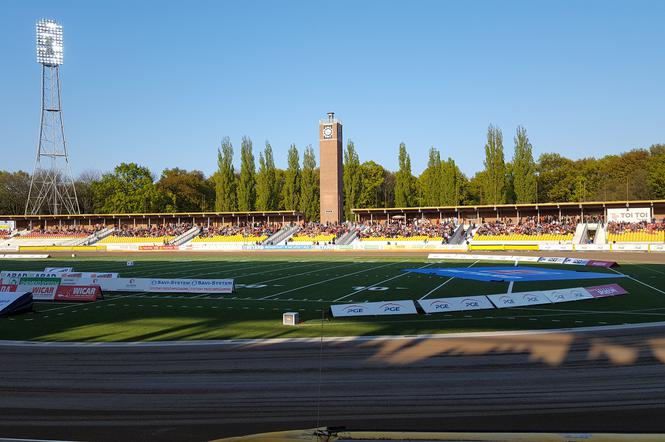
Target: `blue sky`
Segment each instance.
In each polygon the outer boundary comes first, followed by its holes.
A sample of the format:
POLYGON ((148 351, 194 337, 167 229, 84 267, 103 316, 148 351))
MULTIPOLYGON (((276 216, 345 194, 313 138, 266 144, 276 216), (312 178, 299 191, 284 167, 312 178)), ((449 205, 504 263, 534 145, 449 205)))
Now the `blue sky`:
POLYGON ((425 168, 429 146, 439 147, 444 157, 452 156, 468 175, 482 168, 485 133, 490 122, 503 129, 507 160, 512 156, 514 130, 520 124, 526 127, 536 154, 554 151, 573 158, 604 155, 665 141, 665 2, 659 1, 391 2, 355 1, 303 2, 140 1, 13 1, 0 4, 0 104, 0 169, 32 171, 39 119, 40 70, 34 55, 34 23, 39 18, 54 18, 64 25, 65 62, 61 69, 65 123, 74 174, 91 169, 108 171, 121 162, 136 161, 158 174, 167 166, 202 170, 208 174, 216 169, 216 150, 222 137, 230 136, 238 154, 241 136, 248 135, 254 142, 255 154, 270 139, 278 166, 284 167, 289 144, 318 146, 317 121, 333 110, 344 124, 344 136, 355 141, 361 161, 372 160, 396 170, 398 143, 406 142, 415 174, 425 168))

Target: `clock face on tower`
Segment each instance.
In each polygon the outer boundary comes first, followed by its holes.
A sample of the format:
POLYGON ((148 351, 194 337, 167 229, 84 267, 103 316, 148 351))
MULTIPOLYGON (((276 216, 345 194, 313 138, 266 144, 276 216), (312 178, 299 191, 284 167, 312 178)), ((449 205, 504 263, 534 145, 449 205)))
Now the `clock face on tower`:
POLYGON ((333 130, 331 126, 326 126, 325 128, 324 126, 323 133, 324 139, 331 139, 333 134, 333 130))

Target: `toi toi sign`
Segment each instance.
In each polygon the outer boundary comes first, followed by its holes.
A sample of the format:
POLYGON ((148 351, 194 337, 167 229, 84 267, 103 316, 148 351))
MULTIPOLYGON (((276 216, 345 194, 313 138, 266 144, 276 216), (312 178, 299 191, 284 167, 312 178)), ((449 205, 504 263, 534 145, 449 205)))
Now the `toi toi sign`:
POLYGON ((645 207, 643 208, 618 208, 607 209, 607 217, 608 221, 621 222, 629 222, 634 223, 643 221, 647 221, 647 222, 651 220, 651 207, 645 207))

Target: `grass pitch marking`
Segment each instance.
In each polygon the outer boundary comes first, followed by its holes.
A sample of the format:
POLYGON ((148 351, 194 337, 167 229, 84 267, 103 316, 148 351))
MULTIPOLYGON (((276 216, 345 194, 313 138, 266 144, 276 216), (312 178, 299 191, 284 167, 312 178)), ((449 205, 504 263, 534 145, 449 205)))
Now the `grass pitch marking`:
POLYGON ((622 275, 636 282, 654 290, 664 295, 665 295, 665 291, 662 290, 652 286, 637 279, 629 275, 620 272, 614 269, 610 268, 610 270, 620 275, 622 275))
MULTIPOLYGON (((260 298, 258 299, 263 300, 270 299, 277 296, 299 290, 324 283, 343 278, 355 275, 366 271, 367 273, 368 269, 363 269, 358 271, 346 274, 331 278, 288 290, 260 298)), ((386 267, 391 265, 400 264, 406 261, 399 261, 397 262, 393 262, 374 268, 375 269, 386 267)), ((334 268, 345 267, 343 266, 338 266, 334 268)), ((306 272, 311 274, 313 272, 306 272)), ((290 275, 293 276, 298 276, 296 275, 290 275)), ((357 264, 356 262, 352 264, 357 264)))
MULTIPOLYGON (((454 277, 450 277, 447 279, 442 283, 421 297, 419 300, 423 300, 424 299, 428 296, 454 279, 454 277)), ((471 264, 466 268, 469 268, 471 267, 480 261, 478 259, 471 264)))
MULTIPOLYGON (((408 274, 407 272, 402 272, 402 273, 387 279, 378 282, 371 285, 362 287, 362 288, 345 295, 334 300, 331 302, 337 302, 349 297, 353 295, 376 286, 383 283, 399 278, 408 274)), ((418 268, 425 268, 435 263, 428 263, 418 268)))

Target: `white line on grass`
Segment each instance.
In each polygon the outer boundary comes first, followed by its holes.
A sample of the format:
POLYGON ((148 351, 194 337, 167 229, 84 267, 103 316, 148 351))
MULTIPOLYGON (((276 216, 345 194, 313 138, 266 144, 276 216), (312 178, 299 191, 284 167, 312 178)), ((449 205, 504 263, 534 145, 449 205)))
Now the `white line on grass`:
MULTIPOLYGON (((449 277, 449 278, 439 285, 433 289, 420 298, 418 299, 422 300, 424 299, 428 296, 454 279, 454 277, 449 277)), ((478 259, 471 264, 466 268, 469 268, 471 267, 480 261, 478 259)))
POLYGON ((610 269, 610 270, 620 275, 623 275, 630 279, 656 291, 660 293, 665 295, 665 291, 662 290, 652 286, 637 279, 629 275, 619 272, 618 271, 611 268, 610 269))
MULTIPOLYGON (((408 274, 406 271, 392 277, 365 287, 338 298, 331 302, 337 302, 358 293, 368 289, 369 288, 374 287, 389 281, 399 278, 408 274)), ((430 263, 418 268, 421 269, 429 266, 435 263, 430 263)))
MULTIPOLYGON (((516 281, 510 281, 509 284, 507 292, 509 294, 511 294, 513 290, 514 282, 516 281)), ((518 262, 517 259, 514 263, 514 266, 516 267, 518 266, 518 262)))
MULTIPOLYGON (((259 298, 261 300, 269 299, 274 297, 302 289, 321 284, 342 278, 355 275, 359 273, 365 272, 370 269, 362 269, 362 270, 342 275, 313 283, 285 291, 259 298)), ((394 262, 373 268, 373 270, 404 262, 406 261, 401 261, 397 262, 394 262)), ((339 266, 338 268, 343 266, 339 266)))
POLYGON ((327 267, 323 269, 317 268, 311 271, 295 274, 291 274, 281 277, 258 282, 254 284, 265 284, 265 283, 294 277, 304 275, 310 274, 319 271, 326 271, 332 269, 336 269, 350 266, 354 265, 358 265, 359 263, 354 262, 346 264, 332 267, 327 267))

